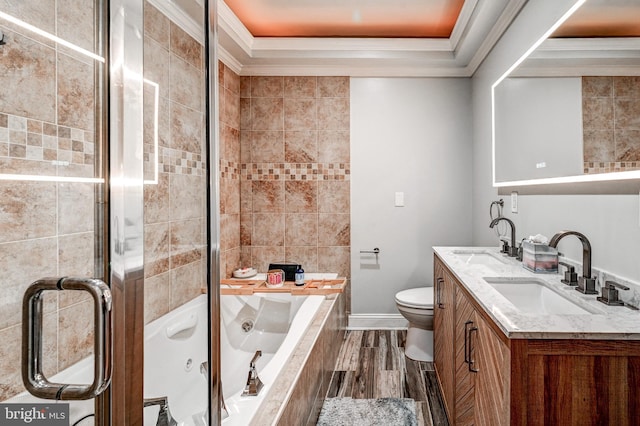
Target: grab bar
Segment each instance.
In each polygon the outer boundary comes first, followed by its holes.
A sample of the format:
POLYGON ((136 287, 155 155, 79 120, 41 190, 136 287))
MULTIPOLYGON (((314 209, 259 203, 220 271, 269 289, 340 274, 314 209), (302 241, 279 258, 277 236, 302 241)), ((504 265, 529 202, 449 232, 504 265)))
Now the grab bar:
POLYGON ((112 357, 112 298, 110 290, 103 281, 97 279, 61 277, 63 278, 44 278, 34 282, 28 287, 23 297, 22 312, 22 378, 25 388, 34 396, 45 399, 66 400, 84 400, 94 398, 102 393, 108 386, 111 379, 112 357), (95 325, 94 348, 94 381, 90 385, 53 383, 46 378, 42 370, 43 359, 43 303, 42 292, 52 290, 58 291, 69 290, 82 290, 90 293, 94 301, 94 321, 95 325))
POLYGON ((196 314, 191 314, 188 318, 171 325, 166 328, 166 334, 168 338, 172 338, 179 333, 187 330, 192 329, 196 326, 198 322, 198 318, 196 314))
POLYGON ((370 251, 368 250, 360 250, 360 253, 363 254, 376 254, 376 255, 380 253, 380 249, 377 247, 370 251))

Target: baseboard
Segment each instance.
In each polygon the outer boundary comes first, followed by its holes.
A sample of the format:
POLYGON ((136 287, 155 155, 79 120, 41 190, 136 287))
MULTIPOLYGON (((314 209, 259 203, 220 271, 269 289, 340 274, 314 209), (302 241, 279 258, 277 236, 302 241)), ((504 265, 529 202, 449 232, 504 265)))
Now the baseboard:
POLYGON ((350 314, 348 320, 348 325, 347 329, 352 330, 375 329, 406 329, 408 325, 408 321, 400 314, 350 314))

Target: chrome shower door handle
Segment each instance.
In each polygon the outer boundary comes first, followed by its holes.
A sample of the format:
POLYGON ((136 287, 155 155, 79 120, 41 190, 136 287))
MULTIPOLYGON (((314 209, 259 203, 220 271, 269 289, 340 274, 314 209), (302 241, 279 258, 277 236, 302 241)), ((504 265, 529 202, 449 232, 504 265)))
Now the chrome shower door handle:
POLYGON ((34 396, 45 399, 66 400, 82 400, 91 399, 101 394, 108 386, 111 379, 112 357, 112 296, 109 288, 103 281, 96 279, 62 277, 64 278, 46 278, 33 282, 26 291, 23 298, 22 311, 22 377, 25 388, 34 396), (53 383, 49 381, 42 371, 43 361, 43 291, 62 291, 64 290, 82 290, 90 293, 94 302, 94 321, 95 325, 94 348, 94 379, 92 384, 73 384, 53 383))

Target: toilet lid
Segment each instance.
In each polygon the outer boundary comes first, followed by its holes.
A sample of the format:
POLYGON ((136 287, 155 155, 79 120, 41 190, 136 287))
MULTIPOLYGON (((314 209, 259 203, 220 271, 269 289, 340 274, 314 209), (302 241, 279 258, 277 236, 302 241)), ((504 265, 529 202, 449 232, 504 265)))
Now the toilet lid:
POLYGON ((418 308, 433 309, 433 303, 434 291, 433 287, 422 287, 418 288, 414 288, 401 291, 396 294, 395 298, 397 303, 405 306, 418 308))

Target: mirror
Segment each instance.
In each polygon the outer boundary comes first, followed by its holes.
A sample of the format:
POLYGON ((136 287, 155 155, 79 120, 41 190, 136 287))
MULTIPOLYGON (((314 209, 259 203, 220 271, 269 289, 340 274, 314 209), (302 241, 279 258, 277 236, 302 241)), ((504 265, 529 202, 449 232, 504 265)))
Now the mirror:
MULTIPOLYGON (((640 0, 581 0, 548 32, 549 36, 538 42, 493 85, 493 164, 494 186, 502 189, 501 193, 544 184, 565 184, 564 189, 575 188, 567 192, 598 192, 637 193, 640 183, 640 0), (592 182, 588 185, 574 185, 582 182, 592 182)), ((538 192, 555 192, 545 185, 538 192)))

